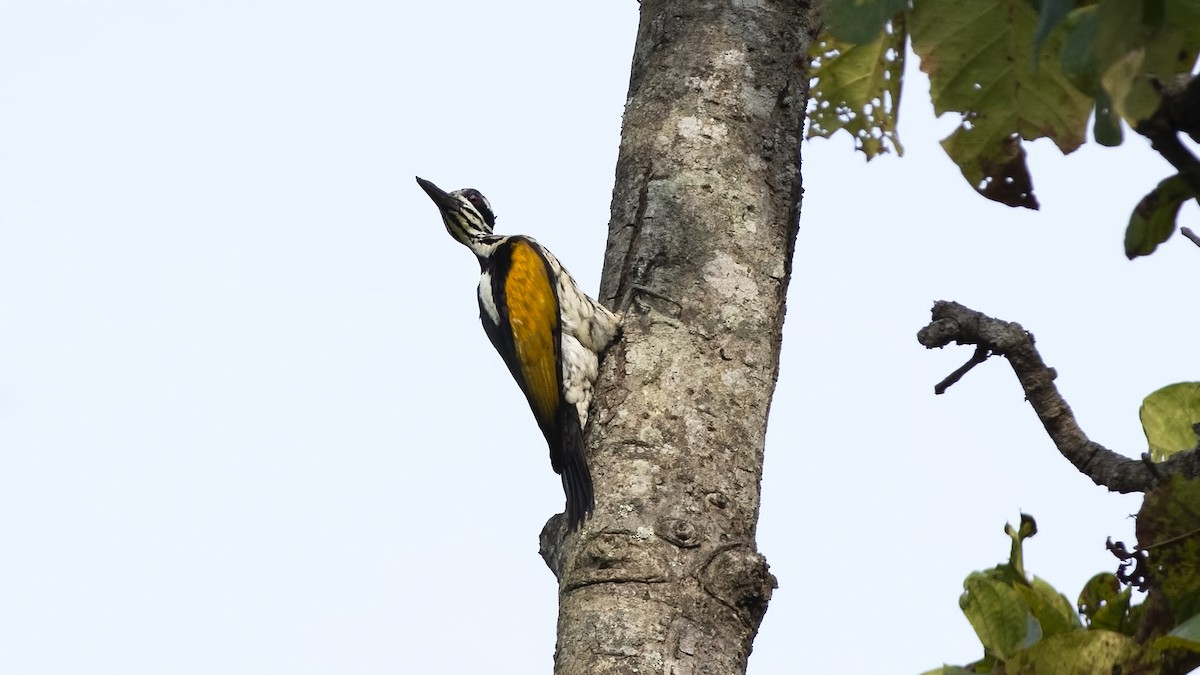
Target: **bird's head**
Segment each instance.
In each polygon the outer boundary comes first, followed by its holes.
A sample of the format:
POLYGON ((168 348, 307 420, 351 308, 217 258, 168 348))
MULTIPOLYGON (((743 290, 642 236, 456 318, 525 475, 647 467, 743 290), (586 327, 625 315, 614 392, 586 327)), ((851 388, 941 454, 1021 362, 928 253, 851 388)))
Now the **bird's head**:
POLYGON ((495 221, 495 216, 489 202, 479 191, 472 188, 466 188, 447 193, 428 180, 416 176, 416 181, 438 207, 447 230, 455 239, 469 247, 492 234, 495 221))

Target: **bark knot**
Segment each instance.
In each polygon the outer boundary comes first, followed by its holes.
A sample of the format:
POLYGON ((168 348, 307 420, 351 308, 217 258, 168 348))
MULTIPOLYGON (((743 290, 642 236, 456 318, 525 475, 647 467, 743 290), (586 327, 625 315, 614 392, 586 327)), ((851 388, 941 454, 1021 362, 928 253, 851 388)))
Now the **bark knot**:
POLYGON ((701 572, 700 576, 705 592, 735 611, 745 624, 756 629, 764 616, 774 589, 778 587, 777 579, 770 573, 768 564, 763 556, 746 545, 739 544, 719 551, 712 557, 701 572))

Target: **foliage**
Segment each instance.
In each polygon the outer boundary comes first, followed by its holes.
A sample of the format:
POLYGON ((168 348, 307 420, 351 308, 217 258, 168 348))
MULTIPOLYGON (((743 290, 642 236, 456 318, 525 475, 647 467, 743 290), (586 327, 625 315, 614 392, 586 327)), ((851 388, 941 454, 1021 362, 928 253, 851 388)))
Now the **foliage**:
POLYGON ((962 115, 961 125, 941 144, 969 182, 984 196, 1011 205, 1037 207, 1021 141, 1045 137, 1051 139, 1065 154, 1084 143, 1091 99, 1071 85, 1052 53, 1060 52, 1064 41, 1063 31, 1055 31, 1045 40, 1036 61, 1033 41, 1038 15, 1025 0, 991 0, 981 3, 962 3, 955 0, 919 0, 911 12, 912 47, 921 59, 921 69, 929 75, 935 114, 956 111, 962 115))
MULTIPOLYGON (((1093 136, 1101 145, 1119 145, 1123 139, 1122 124, 1135 128, 1159 111, 1164 83, 1190 74, 1200 51, 1200 0, 823 0, 826 25, 813 50, 811 136, 827 137, 844 128, 869 159, 893 148, 901 154, 896 112, 902 89, 903 57, 908 39, 931 83, 931 95, 936 115, 959 113, 960 126, 940 143, 971 186, 984 196, 1011 206, 1038 207, 1023 143, 1048 137, 1066 155, 1085 142, 1088 116, 1094 113, 1093 136)), ((1151 252, 1173 232, 1180 204, 1198 195, 1181 180, 1167 178, 1137 206, 1127 230, 1126 251, 1131 258, 1151 252)))
POLYGON ((1182 624, 1200 614, 1200 480, 1188 480, 1179 475, 1147 493, 1145 501, 1137 519, 1136 533, 1141 549, 1148 552, 1148 563, 1145 570, 1150 586, 1161 595, 1166 607, 1177 624, 1182 624))
MULTIPOLYGON (((1023 542, 1038 532, 1033 517, 1022 514, 1019 528, 1004 527, 1012 541, 1009 562, 967 576, 959 604, 983 646, 984 658, 964 667, 944 666, 925 675, 984 672, 1014 675, 1029 673, 1176 673, 1200 663, 1200 481, 1178 475, 1149 491, 1137 518, 1136 534, 1140 546, 1130 553, 1122 543, 1109 543, 1109 549, 1122 561, 1117 572, 1096 573, 1084 586, 1074 608, 1049 584, 1036 576, 1030 581, 1024 566, 1023 542), (1131 601, 1133 586, 1148 592, 1147 601, 1135 606, 1131 601)), ((1183 382, 1164 387, 1147 396, 1139 413, 1155 459, 1160 462, 1176 452, 1194 448, 1200 421, 1200 382, 1183 382)))
POLYGON ((1163 387, 1145 398, 1139 412, 1142 425, 1148 441, 1152 458, 1156 461, 1163 461, 1176 452, 1197 448, 1197 432, 1196 425, 1200 424, 1200 382, 1182 382, 1163 387))
MULTIPOLYGON (((959 113, 960 126, 940 143, 971 186, 983 196, 1008 205, 1038 208, 1023 143, 1046 137, 1066 155, 1085 143, 1090 115, 1094 140, 1107 147, 1122 144, 1126 126, 1149 138, 1153 147, 1180 172, 1161 181, 1133 210, 1124 238, 1129 259, 1150 254, 1173 234, 1182 203, 1200 199, 1200 161, 1178 143, 1179 131, 1200 143, 1200 77, 1190 74, 1200 53, 1200 0, 822 0, 826 24, 812 51, 810 138, 846 130, 869 160, 892 149, 902 155, 897 118, 906 48, 910 45, 929 77, 935 114, 959 113)), ((1035 520, 1023 514, 1019 528, 1005 527, 1013 543, 1008 562, 967 576, 959 605, 983 646, 983 658, 965 666, 944 666, 926 674, 1142 673, 1175 674, 1200 666, 1200 480, 1177 475, 1148 487, 1137 521, 1137 547, 1109 541, 1109 549, 1120 561, 1115 572, 1097 573, 1083 588, 1074 607, 1046 581, 1026 575, 1022 543, 1036 533, 1035 520), (1132 604, 1134 587, 1147 595, 1141 604, 1132 604)), ((1200 383, 1186 382, 1163 387, 1146 398, 1139 412, 1154 461, 1162 462, 1183 451, 1200 452, 1200 383)))
POLYGON ((1162 181, 1138 203, 1131 216, 1125 237, 1125 252, 1127 257, 1131 259, 1151 253, 1175 231, 1177 214, 1184 202, 1197 196, 1188 183, 1181 175, 1177 174, 1162 181))
MULTIPOLYGON (((1131 588, 1123 587, 1116 574, 1098 574, 1085 585, 1075 607, 1043 579, 1026 576, 1023 559, 1023 542, 1037 533, 1034 518, 1022 513, 1020 528, 1004 527, 1013 542, 1009 561, 967 577, 959 604, 983 645, 983 658, 965 666, 943 666, 924 675, 951 675, 963 673, 1002 673, 1008 675, 1044 673, 1090 675, 1094 673, 1168 673, 1193 662, 1190 655, 1200 651, 1200 592, 1200 574, 1196 569, 1200 555, 1200 531, 1175 539, 1175 559, 1163 562, 1183 571, 1173 583, 1173 591, 1166 595, 1178 626, 1149 642, 1137 633, 1144 628, 1145 605, 1130 606, 1131 588), (1187 565, 1179 565, 1185 556, 1194 556, 1187 565)), ((1170 511, 1156 515, 1150 498, 1139 517, 1139 541, 1143 541, 1142 518, 1148 519, 1155 534, 1161 533, 1156 528, 1186 522, 1197 524, 1200 512, 1200 482, 1173 481, 1174 489, 1188 491, 1188 520, 1177 521, 1178 493, 1165 494, 1159 502, 1170 511)))
POLYGON ((859 44, 844 41, 826 33, 813 42, 812 74, 822 82, 822 87, 811 91, 807 137, 828 137, 840 130, 845 130, 855 138, 856 148, 865 153, 868 159, 886 151, 889 145, 903 156, 903 149, 896 134, 896 126, 905 51, 905 34, 903 20, 892 22, 871 41, 859 44))

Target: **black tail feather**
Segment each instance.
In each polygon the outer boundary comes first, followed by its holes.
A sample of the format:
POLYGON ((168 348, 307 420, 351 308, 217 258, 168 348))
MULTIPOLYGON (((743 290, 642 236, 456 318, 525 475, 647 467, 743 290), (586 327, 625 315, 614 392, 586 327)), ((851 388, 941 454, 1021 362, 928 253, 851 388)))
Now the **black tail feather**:
POLYGON ((552 463, 561 474, 562 483, 566 499, 566 514, 569 530, 576 530, 594 510, 594 495, 592 479, 585 459, 582 429, 573 406, 568 406, 560 429, 562 430, 560 451, 558 458, 552 457, 552 463))

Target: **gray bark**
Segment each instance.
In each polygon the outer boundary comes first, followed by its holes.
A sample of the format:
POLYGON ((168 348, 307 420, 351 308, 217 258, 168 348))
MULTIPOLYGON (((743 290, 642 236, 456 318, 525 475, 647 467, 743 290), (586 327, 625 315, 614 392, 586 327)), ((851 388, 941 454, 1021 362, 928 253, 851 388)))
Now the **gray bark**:
POLYGON ((1149 453, 1143 453, 1139 459, 1132 459, 1091 440, 1082 429, 1068 404, 1055 385, 1056 371, 1046 365, 1035 345, 1034 336, 1018 324, 993 318, 954 302, 937 301, 932 309, 933 320, 918 333, 918 340, 928 348, 943 348, 952 342, 978 346, 974 357, 934 389, 940 395, 973 367, 983 362, 991 355, 1001 356, 1007 359, 1024 391, 1026 400, 1035 411, 1049 436, 1064 457, 1093 482, 1116 493, 1148 492, 1178 473, 1191 480, 1200 475, 1200 448, 1173 454, 1164 462, 1154 462, 1149 453))
POLYGON ((604 356, 588 433, 589 460, 596 486, 597 512, 580 532, 566 536, 554 520, 543 534, 543 553, 559 578, 561 593, 555 673, 742 673, 775 583, 755 540, 767 414, 777 376, 784 307, 801 200, 799 150, 807 95, 806 56, 815 25, 808 3, 795 0, 643 0, 617 169, 601 292, 605 304, 626 310, 624 335, 604 356))

